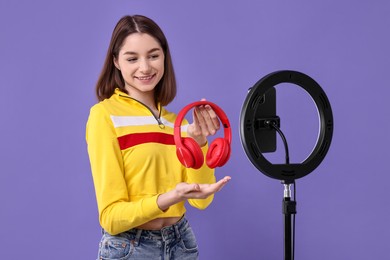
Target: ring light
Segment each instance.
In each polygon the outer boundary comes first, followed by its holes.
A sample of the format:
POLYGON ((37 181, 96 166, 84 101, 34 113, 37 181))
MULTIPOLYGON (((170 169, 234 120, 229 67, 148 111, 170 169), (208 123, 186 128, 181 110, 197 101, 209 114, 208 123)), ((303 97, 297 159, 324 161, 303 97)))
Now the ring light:
POLYGON ((306 176, 311 172, 322 162, 328 151, 331 142, 333 130, 333 117, 331 107, 327 97, 320 85, 310 77, 300 72, 287 70, 272 72, 260 79, 250 90, 246 98, 241 111, 240 122, 240 130, 241 142, 246 153, 253 165, 265 175, 272 178, 291 182, 296 179, 306 176), (302 87, 311 97, 314 101, 316 105, 320 119, 319 135, 315 147, 310 155, 300 164, 295 163, 289 164, 271 164, 263 155, 259 148, 259 139, 255 137, 255 133, 256 129, 255 124, 260 119, 255 116, 260 104, 259 100, 273 87, 281 83, 291 83, 302 87))

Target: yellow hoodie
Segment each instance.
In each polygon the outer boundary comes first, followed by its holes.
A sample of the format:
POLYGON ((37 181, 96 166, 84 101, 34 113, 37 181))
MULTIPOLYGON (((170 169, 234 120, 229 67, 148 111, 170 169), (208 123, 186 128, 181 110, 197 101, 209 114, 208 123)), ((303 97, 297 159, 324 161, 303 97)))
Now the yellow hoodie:
MULTIPOLYGON (((179 182, 198 183, 215 183, 214 170, 209 168, 205 164, 198 170, 183 167, 176 155, 176 147, 173 140, 174 124, 177 115, 169 112, 164 108, 160 107, 160 118, 156 118, 147 106, 116 89, 115 93, 109 98, 95 105, 91 109, 86 128, 86 137, 98 208, 100 225, 108 232, 113 235, 123 232, 157 218, 182 216, 186 211, 184 202, 173 205, 166 211, 161 211, 157 204, 157 197, 161 194, 173 189, 179 182)), ((204 210, 213 201, 213 194, 205 200, 188 200, 191 206, 204 210)), ((181 129, 185 137, 188 122, 184 120, 181 129)), ((208 149, 207 145, 201 148, 205 156, 208 149)))

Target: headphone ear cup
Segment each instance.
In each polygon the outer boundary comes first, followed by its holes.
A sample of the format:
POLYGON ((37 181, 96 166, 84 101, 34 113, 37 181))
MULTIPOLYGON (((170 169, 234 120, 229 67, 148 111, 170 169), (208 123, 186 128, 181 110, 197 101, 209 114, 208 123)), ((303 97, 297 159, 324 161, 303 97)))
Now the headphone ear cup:
POLYGON ((191 138, 182 138, 182 146, 177 148, 176 152, 178 158, 180 162, 188 168, 190 168, 199 169, 203 164, 204 163, 204 159, 203 154, 200 147, 196 141, 191 138))
POLYGON ((222 138, 217 138, 211 143, 207 153, 206 156, 206 162, 209 167, 212 168, 220 167, 224 165, 228 160, 229 159, 231 150, 229 142, 226 139, 222 138))

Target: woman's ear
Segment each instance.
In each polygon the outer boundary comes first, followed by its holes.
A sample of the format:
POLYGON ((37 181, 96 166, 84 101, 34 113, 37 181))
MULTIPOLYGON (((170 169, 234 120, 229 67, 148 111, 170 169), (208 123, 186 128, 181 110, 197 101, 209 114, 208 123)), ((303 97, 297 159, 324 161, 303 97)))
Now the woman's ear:
POLYGON ((115 57, 114 55, 113 58, 113 62, 116 68, 120 71, 120 67, 118 62, 116 58, 115 57))

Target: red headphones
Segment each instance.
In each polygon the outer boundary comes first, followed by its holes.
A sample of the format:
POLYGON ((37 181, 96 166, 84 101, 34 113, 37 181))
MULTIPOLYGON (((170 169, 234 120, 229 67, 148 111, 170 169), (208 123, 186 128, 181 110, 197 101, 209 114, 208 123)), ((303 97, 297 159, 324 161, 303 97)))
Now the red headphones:
POLYGON ((179 113, 175 121, 174 128, 174 140, 176 147, 176 153, 179 160, 185 167, 190 168, 198 169, 204 164, 204 157, 200 147, 194 139, 189 137, 181 138, 181 125, 185 115, 192 107, 203 105, 209 105, 215 112, 219 118, 224 128, 224 138, 216 138, 209 146, 206 156, 206 163, 210 168, 221 167, 228 161, 231 151, 231 139, 232 135, 229 121, 223 110, 214 103, 207 101, 198 101, 185 106, 179 113))

